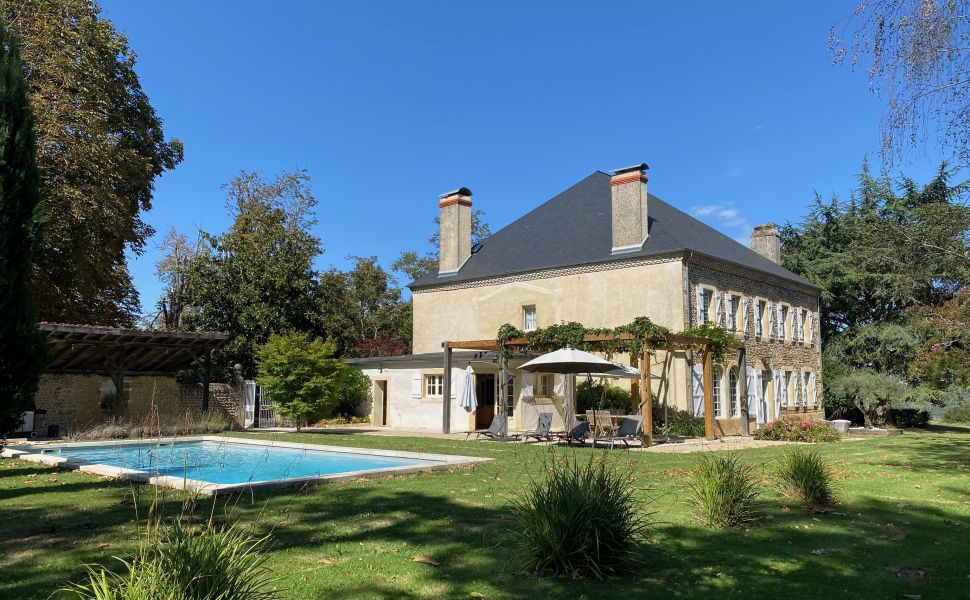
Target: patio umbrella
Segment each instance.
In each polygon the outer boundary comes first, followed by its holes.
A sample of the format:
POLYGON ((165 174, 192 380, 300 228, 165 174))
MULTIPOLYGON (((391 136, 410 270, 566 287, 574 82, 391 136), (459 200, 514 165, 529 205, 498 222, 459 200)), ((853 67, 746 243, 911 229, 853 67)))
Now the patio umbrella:
MULTIPOLYGON (((607 373, 621 368, 617 365, 590 353, 575 349, 568 345, 566 347, 556 351, 542 355, 522 365, 520 369, 529 372, 553 373, 567 375, 578 374, 607 373)), ((570 427, 574 419, 575 403, 575 388, 571 379, 567 379, 566 418, 566 426, 570 427)))
POLYGON ((464 382, 459 397, 459 405, 469 413, 474 412, 477 407, 477 400, 474 381, 474 369, 469 365, 466 369, 464 382))

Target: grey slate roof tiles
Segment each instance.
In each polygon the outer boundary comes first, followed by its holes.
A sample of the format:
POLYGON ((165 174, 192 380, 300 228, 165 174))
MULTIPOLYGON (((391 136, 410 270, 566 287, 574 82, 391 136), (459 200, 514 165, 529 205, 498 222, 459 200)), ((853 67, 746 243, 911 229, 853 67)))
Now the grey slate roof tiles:
POLYGON ((548 269, 690 251, 706 255, 798 283, 815 287, 810 282, 765 258, 743 245, 651 194, 648 199, 649 235, 641 250, 612 256, 610 175, 597 171, 495 233, 484 241, 480 250, 471 256, 456 274, 440 277, 434 271, 409 284, 413 290, 457 282, 472 281, 548 269))

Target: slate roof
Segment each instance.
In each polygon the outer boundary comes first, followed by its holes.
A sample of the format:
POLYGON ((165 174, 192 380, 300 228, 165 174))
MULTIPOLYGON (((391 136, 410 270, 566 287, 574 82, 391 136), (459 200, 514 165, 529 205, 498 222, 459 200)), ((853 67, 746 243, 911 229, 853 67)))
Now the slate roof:
POLYGON ((612 256, 611 191, 609 174, 597 171, 487 238, 480 249, 468 259, 456 274, 439 277, 435 270, 408 285, 413 290, 460 282, 477 280, 548 269, 690 251, 760 271, 794 282, 816 288, 814 284, 784 268, 651 194, 648 199, 649 235, 641 250, 612 256))

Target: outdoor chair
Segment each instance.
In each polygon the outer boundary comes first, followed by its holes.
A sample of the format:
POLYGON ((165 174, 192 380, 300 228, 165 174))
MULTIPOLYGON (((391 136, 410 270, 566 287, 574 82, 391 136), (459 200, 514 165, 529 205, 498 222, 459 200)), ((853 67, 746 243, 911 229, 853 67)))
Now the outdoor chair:
POLYGON ((590 429, 590 424, 585 421, 580 421, 575 425, 566 433, 561 435, 559 441, 561 442, 565 442, 570 445, 574 443, 585 445, 585 438, 590 429))
POLYGON ((609 444, 611 450, 617 442, 622 442, 628 449, 630 441, 639 441, 642 445, 641 431, 643 420, 643 415, 631 415, 623 418, 619 428, 615 434, 603 436, 594 437, 592 441, 593 447, 598 442, 609 444))
POLYGON ((501 437, 505 430, 506 432, 507 416, 503 414, 499 414, 494 416, 490 425, 487 429, 483 429, 466 432, 466 440, 472 435, 476 435, 476 439, 480 439, 481 437, 494 438, 501 437))
POLYGON ((586 420, 590 425, 593 436, 601 436, 610 434, 612 429, 612 420, 610 410, 586 410, 586 420))
POLYGON ((532 437, 537 441, 549 441, 553 438, 550 433, 552 424, 552 413, 539 413, 536 429, 520 433, 515 435, 525 443, 532 437))

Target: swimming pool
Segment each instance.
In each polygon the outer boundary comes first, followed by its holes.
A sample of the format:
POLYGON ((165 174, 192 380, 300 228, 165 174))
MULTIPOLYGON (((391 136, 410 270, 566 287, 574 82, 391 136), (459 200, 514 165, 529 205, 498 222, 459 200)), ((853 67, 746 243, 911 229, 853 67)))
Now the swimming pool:
POLYGON ((379 450, 210 436, 171 440, 40 444, 5 448, 3 455, 76 469, 88 472, 212 494, 228 493, 254 487, 294 484, 439 469, 491 461, 483 458, 379 450))

